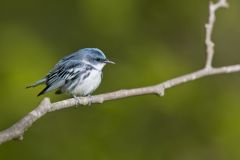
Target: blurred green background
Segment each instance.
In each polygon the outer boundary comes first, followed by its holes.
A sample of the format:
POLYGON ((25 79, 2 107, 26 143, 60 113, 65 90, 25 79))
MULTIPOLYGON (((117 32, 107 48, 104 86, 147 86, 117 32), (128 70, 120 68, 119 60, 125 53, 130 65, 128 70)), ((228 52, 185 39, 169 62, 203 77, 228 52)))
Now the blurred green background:
MULTIPOLYGON (((0 95, 0 130, 7 128, 37 106, 43 97, 36 97, 36 95, 43 87, 26 90, 25 86, 44 76, 57 61, 64 56, 81 48, 90 47, 96 47, 102 49, 110 59, 118 64, 105 67, 103 82, 95 94, 127 88, 131 88, 155 84, 180 75, 194 71, 203 67, 205 61, 204 26, 208 18, 208 0, 195 1, 191 0, 82 0, 20 0, 0 0, 0 7, 0 86, 1 90, 0 95)), ((11 141, 0 146, 0 160, 6 160, 24 159, 29 160, 55 159, 62 160, 68 159, 101 160, 143 160, 147 159, 158 160, 240 160, 240 90, 240 73, 233 74, 208 77, 167 90, 165 96, 160 98, 153 95, 123 99, 90 106, 67 109, 48 114, 35 123, 26 133, 23 142, 11 141)), ((216 54, 214 60, 214 66, 219 66, 240 63, 240 23, 239 19, 240 11, 240 0, 229 0, 231 8, 219 10, 213 38, 216 43, 216 54)), ((69 98, 67 95, 58 96, 51 93, 43 96, 50 97, 52 102, 69 98)))

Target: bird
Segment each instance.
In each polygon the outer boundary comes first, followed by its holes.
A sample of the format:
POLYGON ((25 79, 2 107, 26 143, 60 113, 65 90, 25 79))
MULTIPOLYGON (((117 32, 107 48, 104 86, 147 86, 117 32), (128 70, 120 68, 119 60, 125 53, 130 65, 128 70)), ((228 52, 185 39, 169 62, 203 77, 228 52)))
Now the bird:
POLYGON ((99 86, 102 80, 103 75, 102 70, 106 64, 115 64, 114 62, 107 59, 105 55, 100 49, 96 48, 83 48, 61 59, 49 72, 46 76, 25 88, 30 88, 35 87, 39 85, 45 84, 47 86, 36 96, 39 96, 54 90, 56 90, 55 94, 65 93, 74 97, 75 98, 79 96, 85 97, 86 96, 90 96, 99 86))

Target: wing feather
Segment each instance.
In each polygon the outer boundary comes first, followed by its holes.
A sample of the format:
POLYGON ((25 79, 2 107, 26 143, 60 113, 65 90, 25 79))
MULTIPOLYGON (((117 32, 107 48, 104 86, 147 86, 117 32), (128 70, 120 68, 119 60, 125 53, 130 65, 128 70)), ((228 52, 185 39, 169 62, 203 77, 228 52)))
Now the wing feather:
POLYGON ((56 64, 53 70, 52 69, 46 77, 46 85, 47 85, 45 89, 38 94, 40 95, 56 89, 58 88, 62 88, 62 87, 66 88, 65 85, 69 86, 72 82, 74 80, 78 78, 78 76, 85 75, 82 73, 84 73, 89 70, 90 70, 91 66, 83 63, 81 61, 73 60, 70 60, 66 61, 56 64))

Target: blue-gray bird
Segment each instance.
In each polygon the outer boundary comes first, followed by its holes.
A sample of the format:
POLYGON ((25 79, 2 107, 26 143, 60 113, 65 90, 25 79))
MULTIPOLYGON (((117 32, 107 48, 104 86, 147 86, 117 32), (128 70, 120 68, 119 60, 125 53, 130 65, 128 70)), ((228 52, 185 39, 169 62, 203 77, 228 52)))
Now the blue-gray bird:
POLYGON ((57 90, 55 94, 68 93, 74 97, 81 96, 89 96, 97 89, 101 82, 102 78, 102 70, 104 66, 108 63, 114 63, 106 58, 105 54, 99 49, 95 48, 85 48, 81 49, 74 53, 61 59, 48 74, 48 75, 26 88, 35 87, 41 84, 46 84, 46 87, 37 95, 39 96, 43 94, 53 90, 57 90))

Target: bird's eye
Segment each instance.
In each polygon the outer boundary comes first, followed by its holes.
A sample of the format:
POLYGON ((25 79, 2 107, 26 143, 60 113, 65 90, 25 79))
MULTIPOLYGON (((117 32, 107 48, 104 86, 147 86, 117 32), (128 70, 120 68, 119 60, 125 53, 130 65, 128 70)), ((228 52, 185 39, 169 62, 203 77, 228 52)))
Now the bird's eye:
POLYGON ((95 59, 99 62, 102 60, 99 58, 95 59))

